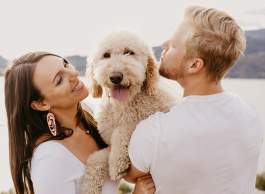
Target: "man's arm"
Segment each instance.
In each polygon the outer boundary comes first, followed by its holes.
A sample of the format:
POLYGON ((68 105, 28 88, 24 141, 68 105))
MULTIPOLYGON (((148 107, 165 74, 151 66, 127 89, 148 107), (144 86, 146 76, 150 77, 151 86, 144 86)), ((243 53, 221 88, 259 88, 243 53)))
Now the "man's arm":
POLYGON ((157 115, 153 115, 140 122, 137 126, 131 137, 129 145, 128 150, 129 157, 131 161, 131 166, 129 167, 128 174, 123 178, 129 182, 136 182, 137 178, 139 178, 149 174, 152 163, 155 157, 156 147, 159 135, 159 128, 160 124, 158 123, 158 119, 157 115))

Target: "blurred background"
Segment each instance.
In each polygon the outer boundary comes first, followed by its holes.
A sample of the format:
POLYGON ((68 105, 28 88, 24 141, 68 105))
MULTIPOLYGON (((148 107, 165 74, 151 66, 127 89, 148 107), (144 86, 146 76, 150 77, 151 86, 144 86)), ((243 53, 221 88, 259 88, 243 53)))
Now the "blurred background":
MULTIPOLYGON (((86 67, 86 61, 92 54, 99 41, 108 33, 115 30, 128 30, 136 32, 142 36, 153 48, 158 61, 161 53, 161 43, 170 37, 182 19, 185 8, 190 5, 197 5, 216 8, 226 11, 236 19, 245 32, 247 39, 247 47, 245 53, 227 75, 223 83, 225 89, 238 94, 256 109, 265 125, 265 6, 265 0, 259 0, 244 1, 234 0, 220 0, 216 2, 208 0, 159 0, 155 1, 147 0, 114 0, 110 1, 96 0, 42 0, 0 0, 0 24, 1 28, 0 39, 0 158, 0 194, 8 191, 13 186, 9 168, 8 145, 8 134, 6 116, 4 102, 4 81, 3 74, 8 62, 21 55, 27 52, 40 50, 53 52, 68 58, 79 71, 84 81, 86 81, 84 75, 86 67)), ((265 172, 265 146, 263 146, 257 173, 265 172)), ((97 101, 90 98, 84 100, 96 109, 97 101)), ((122 191, 124 193, 129 192, 130 189, 125 185, 122 191)), ((174 82, 176 91, 182 89, 174 82)), ((263 193, 261 190, 256 193, 263 193)))

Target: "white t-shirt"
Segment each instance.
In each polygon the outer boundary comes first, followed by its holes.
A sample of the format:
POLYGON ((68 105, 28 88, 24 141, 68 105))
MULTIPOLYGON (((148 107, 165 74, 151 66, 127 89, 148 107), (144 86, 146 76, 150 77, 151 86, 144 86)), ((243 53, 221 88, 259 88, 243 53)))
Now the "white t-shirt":
MULTIPOLYGON (((80 179, 85 171, 85 165, 71 152, 65 147, 61 144, 55 141, 48 141, 41 144, 35 149, 32 160, 31 165, 31 177, 33 184, 35 194, 78 194, 80 190, 80 179)), ((110 180, 105 182, 103 186, 102 194, 116 194, 118 184, 115 182, 110 180)))
POLYGON ((182 102, 176 105, 167 113, 157 113, 139 123, 131 138, 129 148, 129 155, 133 165, 139 170, 145 172, 150 172, 155 182, 157 193, 164 194, 254 194, 255 185, 255 178, 259 154, 262 142, 263 134, 263 128, 260 121, 257 116, 255 111, 237 96, 227 92, 223 92, 217 94, 205 96, 192 96, 184 97, 182 102))

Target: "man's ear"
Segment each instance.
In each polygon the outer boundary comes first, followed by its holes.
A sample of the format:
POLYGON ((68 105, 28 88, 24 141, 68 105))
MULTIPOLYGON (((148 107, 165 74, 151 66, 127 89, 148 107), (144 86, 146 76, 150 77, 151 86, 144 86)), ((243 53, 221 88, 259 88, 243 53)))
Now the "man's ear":
POLYGON ((38 111, 48 111, 50 109, 50 105, 44 102, 39 100, 40 101, 32 101, 31 104, 31 108, 38 111))
POLYGON ((200 58, 195 58, 189 66, 188 72, 192 74, 195 73, 196 73, 202 70, 204 66, 204 61, 200 58))

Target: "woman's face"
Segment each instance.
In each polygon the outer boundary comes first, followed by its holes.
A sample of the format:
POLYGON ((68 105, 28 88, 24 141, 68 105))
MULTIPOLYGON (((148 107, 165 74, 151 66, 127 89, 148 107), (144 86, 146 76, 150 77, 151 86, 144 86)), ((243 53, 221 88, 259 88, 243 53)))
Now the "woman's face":
POLYGON ((78 73, 72 65, 68 63, 65 59, 55 56, 44 56, 36 65, 33 77, 33 81, 34 85, 38 88, 44 98, 42 102, 43 106, 46 110, 64 109, 69 108, 75 106, 82 100, 88 96, 88 89, 78 77, 78 73))

